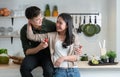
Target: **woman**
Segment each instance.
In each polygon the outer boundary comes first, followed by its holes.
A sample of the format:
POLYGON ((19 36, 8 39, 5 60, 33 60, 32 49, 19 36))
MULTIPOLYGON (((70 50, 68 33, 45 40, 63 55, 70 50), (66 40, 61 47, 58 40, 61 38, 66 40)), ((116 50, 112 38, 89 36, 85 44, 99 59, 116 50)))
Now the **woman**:
POLYGON ((79 60, 79 56, 75 51, 75 50, 77 51, 82 49, 79 48, 79 46, 78 49, 73 48, 77 45, 81 45, 79 43, 79 39, 77 39, 76 35, 73 34, 73 26, 74 28, 72 18, 69 14, 65 13, 63 13, 58 16, 56 24, 56 28, 57 32, 55 32, 44 34, 33 34, 31 27, 31 25, 28 25, 27 32, 27 36, 30 40, 39 41, 43 41, 43 42, 40 44, 43 44, 41 48, 42 49, 43 49, 49 46, 51 54, 51 58, 55 68, 55 73, 54 77, 80 77, 79 68, 78 70, 76 61, 79 60), (48 43, 45 41, 44 41, 43 40, 47 37, 49 39, 48 43))

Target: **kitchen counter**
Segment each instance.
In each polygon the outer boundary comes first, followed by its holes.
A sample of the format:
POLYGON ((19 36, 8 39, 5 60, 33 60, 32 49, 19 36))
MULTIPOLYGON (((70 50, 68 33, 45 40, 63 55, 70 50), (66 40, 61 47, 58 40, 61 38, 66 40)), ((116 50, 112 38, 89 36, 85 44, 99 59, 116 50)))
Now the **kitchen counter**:
MULTIPOLYGON (((117 75, 118 77, 120 74, 120 63, 119 63, 115 65, 110 65, 96 66, 92 66, 88 65, 88 61, 79 61, 78 64, 79 69, 80 67, 80 71, 81 77, 102 77, 100 76, 105 77, 113 77, 117 75)), ((0 65, 0 77, 21 77, 19 69, 20 69, 20 65, 15 64, 11 63, 7 64, 9 65, 2 65, 4 64, 0 65), (7 73, 7 74, 4 73, 8 72, 7 73)), ((40 67, 36 68, 36 69, 32 71, 33 76, 36 77, 44 77, 42 76, 42 72, 43 72, 41 67, 40 67)))
POLYGON ((115 65, 97 65, 99 66, 95 65, 97 66, 92 66, 88 65, 88 61, 79 61, 78 63, 78 67, 81 68, 86 68, 84 69, 88 68, 86 69, 91 68, 114 68, 118 69, 119 68, 120 70, 120 63, 119 63, 115 65))
POLYGON ((119 63, 115 65, 106 65, 96 66, 92 66, 88 65, 88 61, 79 61, 78 63, 78 67, 79 65, 81 77, 113 77, 117 76, 115 77, 120 76, 120 63, 119 63))
MULTIPOLYGON (((104 65, 92 66, 88 65, 88 61, 79 61, 78 63, 78 67, 81 68, 86 68, 84 69, 93 68, 113 68, 120 69, 120 63, 119 63, 115 65, 104 65)), ((0 64, 0 70, 3 69, 15 69, 20 67, 20 65, 16 64, 10 62, 9 64, 0 64)))
POLYGON ((0 70, 5 69, 13 69, 20 68, 20 65, 12 63, 8 63, 10 64, 0 64, 0 70))

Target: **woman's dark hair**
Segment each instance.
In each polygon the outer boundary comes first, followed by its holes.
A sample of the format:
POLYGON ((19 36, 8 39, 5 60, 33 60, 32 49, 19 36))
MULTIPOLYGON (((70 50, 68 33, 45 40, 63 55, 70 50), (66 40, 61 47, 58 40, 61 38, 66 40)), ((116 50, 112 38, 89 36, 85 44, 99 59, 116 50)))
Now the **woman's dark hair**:
POLYGON ((27 19, 31 19, 38 16, 41 12, 41 9, 35 6, 31 6, 31 7, 26 8, 25 13, 25 15, 27 19))
POLYGON ((62 44, 63 47, 66 48, 67 48, 67 46, 71 45, 74 41, 74 36, 72 31, 74 27, 73 25, 73 21, 71 16, 67 13, 62 13, 57 17, 61 17, 65 22, 67 27, 66 33, 66 37, 63 43, 62 44))

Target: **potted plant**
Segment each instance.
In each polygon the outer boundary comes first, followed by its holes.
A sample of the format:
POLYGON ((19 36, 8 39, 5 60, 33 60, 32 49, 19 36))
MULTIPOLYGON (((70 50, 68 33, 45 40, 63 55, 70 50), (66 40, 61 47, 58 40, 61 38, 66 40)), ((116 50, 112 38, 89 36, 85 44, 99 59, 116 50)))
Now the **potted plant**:
POLYGON ((106 55, 101 55, 100 58, 103 63, 107 63, 107 55, 105 54, 106 55))
POLYGON ((110 50, 108 51, 107 51, 106 55, 108 56, 109 62, 110 63, 114 63, 114 61, 116 57, 117 56, 115 51, 110 50))
POLYGON ((87 54, 83 54, 85 55, 81 56, 81 61, 88 61, 88 57, 87 54))

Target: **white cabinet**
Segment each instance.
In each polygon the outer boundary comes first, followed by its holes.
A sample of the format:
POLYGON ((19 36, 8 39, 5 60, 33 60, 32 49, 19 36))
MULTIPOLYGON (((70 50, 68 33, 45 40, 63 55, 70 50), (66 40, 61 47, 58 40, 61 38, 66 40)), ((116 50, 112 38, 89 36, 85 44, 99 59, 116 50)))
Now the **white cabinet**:
MULTIPOLYGON (((11 63, 7 65, 0 65, 0 77, 21 77, 20 72, 20 65, 15 64, 11 63)), ((42 76, 43 72, 41 67, 38 67, 32 71, 33 77, 44 77, 42 76)))

